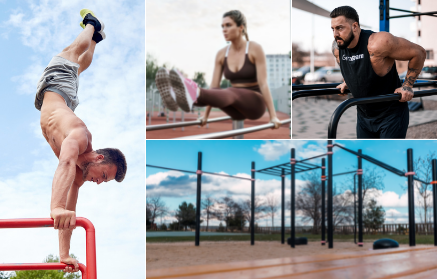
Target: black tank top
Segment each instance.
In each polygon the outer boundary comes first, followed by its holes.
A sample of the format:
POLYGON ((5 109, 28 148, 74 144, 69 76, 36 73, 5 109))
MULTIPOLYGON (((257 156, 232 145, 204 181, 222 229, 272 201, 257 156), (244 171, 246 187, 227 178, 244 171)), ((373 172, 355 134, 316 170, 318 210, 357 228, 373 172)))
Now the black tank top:
MULTIPOLYGON (((357 46, 351 49, 339 49, 339 56, 341 72, 348 87, 355 98, 365 97, 390 94, 394 93, 395 89, 401 87, 401 83, 397 71, 395 62, 389 73, 382 77, 378 76, 374 71, 371 64, 370 57, 367 47, 369 38, 374 32, 369 30, 361 30, 360 36, 357 46)), ((391 101, 387 102, 383 102, 370 104, 358 105, 358 112, 367 116, 371 117, 379 115, 385 112, 389 112, 393 110, 404 108, 408 104, 397 101, 391 101)))

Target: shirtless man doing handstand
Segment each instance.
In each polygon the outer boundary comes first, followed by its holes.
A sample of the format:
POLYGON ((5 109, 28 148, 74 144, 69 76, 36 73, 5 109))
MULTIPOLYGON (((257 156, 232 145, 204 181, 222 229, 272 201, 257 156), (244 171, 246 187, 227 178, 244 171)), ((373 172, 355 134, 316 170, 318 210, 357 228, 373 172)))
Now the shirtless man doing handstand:
POLYGON ((79 75, 88 68, 91 63, 96 44, 105 38, 103 31, 104 25, 90 10, 84 9, 80 11, 83 20, 80 24, 84 29, 74 41, 74 42, 51 60, 38 82, 35 103, 35 107, 42 112, 40 122, 43 135, 60 161, 55 172, 52 185, 51 208, 50 216, 54 219, 54 228, 59 230, 60 261, 75 267, 67 266, 64 271, 69 272, 77 272, 79 267, 77 261, 69 256, 70 241, 72 233, 76 223, 76 206, 79 189, 87 180, 98 184, 109 181, 114 179, 119 182, 123 181, 126 173, 127 165, 124 155, 120 150, 112 148, 93 150, 92 143, 92 136, 83 121, 75 115, 74 110, 79 102, 77 95, 79 75))

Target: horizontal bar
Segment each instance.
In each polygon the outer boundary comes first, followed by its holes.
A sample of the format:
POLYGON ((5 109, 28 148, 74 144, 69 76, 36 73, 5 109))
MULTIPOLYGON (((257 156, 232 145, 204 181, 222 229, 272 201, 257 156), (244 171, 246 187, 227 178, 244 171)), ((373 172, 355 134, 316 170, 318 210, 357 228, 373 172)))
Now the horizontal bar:
POLYGON ((318 84, 300 85, 293 85, 292 88, 293 91, 298 90, 304 90, 317 89, 334 88, 341 84, 342 83, 327 83, 323 84, 318 84))
MULTIPOLYGON (((407 10, 395 8, 388 8, 391 10, 399 11, 408 13, 412 14, 410 13, 417 13, 419 12, 407 10)), ((432 16, 437 17, 434 15, 429 15, 432 16)))
POLYGON ((196 172, 194 171, 190 171, 177 169, 164 167, 158 166, 147 164, 146 163, 146 167, 149 167, 163 169, 177 171, 189 173, 196 174, 196 172))
MULTIPOLYGON (((338 176, 348 174, 356 173, 358 171, 355 170, 353 171, 346 172, 334 174, 331 176, 338 176)), ((325 176, 328 177, 330 176, 325 176)))
MULTIPOLYGON (((307 90, 297 91, 292 93, 292 100, 294 100, 298 98, 307 97, 318 96, 331 95, 340 94, 340 89, 332 88, 334 89, 323 89, 307 90)), ((347 89, 343 92, 348 93, 351 91, 348 89, 347 89)))
POLYGON ((413 17, 417 16, 426 15, 431 16, 437 14, 437 11, 433 11, 433 12, 415 13, 405 15, 393 16, 389 17, 389 19, 400 18, 409 17, 413 17))
POLYGON ((313 167, 315 168, 311 168, 301 171, 296 171, 296 173, 299 173, 308 171, 321 168, 322 167, 313 167))
MULTIPOLYGON (((267 123, 269 124, 265 124, 257 126, 240 129, 239 129, 228 131, 211 133, 207 134, 195 135, 177 138, 174 139, 219 139, 224 138, 251 133, 275 127, 273 123, 267 123)), ((291 122, 291 119, 281 120, 281 125, 288 124, 291 122)))
MULTIPOLYGON (((200 119, 195 121, 182 122, 176 123, 172 123, 156 125, 152 125, 146 126, 146 131, 152 131, 166 129, 191 126, 200 125, 201 123, 200 119)), ((207 123, 212 123, 231 119, 231 117, 227 116, 223 117, 222 117, 210 119, 207 120, 207 123)))
POLYGON ((303 162, 317 158, 325 156, 327 156, 327 154, 325 153, 323 154, 322 154, 308 158, 297 161, 298 162, 303 162))
MULTIPOLYGON (((370 156, 360 153, 354 151, 344 147, 338 144, 334 144, 334 146, 336 146, 348 152, 357 156, 359 156, 366 160, 387 170, 399 176, 404 177, 405 177, 405 172, 397 169, 374 158, 370 156)), ((427 184, 431 184, 428 182, 426 182, 418 178, 413 176, 413 179, 422 183, 427 184)))
POLYGON ((246 180, 252 181, 251 180, 251 178, 247 178, 236 176, 235 176, 224 174, 215 173, 202 171, 202 174, 206 174, 220 176, 239 179, 246 180))
MULTIPOLYGON (((70 266, 74 268, 74 266, 73 265, 69 265, 62 263, 11 263, 9 264, 0 264, 0 271, 11 271, 32 270, 64 270, 66 266, 70 266)), ((85 279, 87 278, 86 273, 86 266, 80 263, 79 264, 79 269, 82 275, 82 278, 85 279)))

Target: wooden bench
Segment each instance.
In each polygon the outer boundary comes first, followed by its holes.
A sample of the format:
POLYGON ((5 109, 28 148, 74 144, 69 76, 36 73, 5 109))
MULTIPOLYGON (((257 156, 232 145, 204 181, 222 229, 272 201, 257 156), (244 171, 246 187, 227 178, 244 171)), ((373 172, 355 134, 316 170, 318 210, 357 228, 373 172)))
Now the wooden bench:
POLYGON ((151 279, 172 278, 207 278, 211 279, 222 278, 231 279, 238 278, 309 278, 313 279, 348 278, 354 279, 375 278, 437 278, 437 248, 431 247, 414 247, 410 248, 399 248, 379 250, 370 250, 332 254, 274 259, 232 263, 183 267, 152 270, 147 271, 146 277, 151 279))

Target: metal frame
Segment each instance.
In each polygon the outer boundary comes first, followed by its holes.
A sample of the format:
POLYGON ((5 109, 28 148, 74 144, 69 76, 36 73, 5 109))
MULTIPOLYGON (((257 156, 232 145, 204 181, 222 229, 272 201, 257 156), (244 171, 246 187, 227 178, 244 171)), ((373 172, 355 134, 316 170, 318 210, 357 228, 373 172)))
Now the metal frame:
MULTIPOLYGON (((201 124, 201 120, 197 120, 195 121, 191 121, 175 123, 162 124, 158 125, 152 125, 146 126, 146 131, 151 131, 167 129, 183 127, 199 125, 201 124)), ((226 117, 221 117, 209 119, 208 118, 207 123, 212 123, 222 121, 229 120, 232 118, 228 116, 224 116, 226 117)))
MULTIPOLYGON (((96 260, 95 231, 93 224, 87 218, 78 217, 76 220, 76 225, 84 228, 86 232, 86 266, 82 264, 79 264, 79 268, 82 274, 83 279, 97 279, 96 260)), ((54 227, 54 220, 49 218, 34 218, 30 219, 0 219, 0 229, 7 228, 41 228, 54 227)), ((60 263, 31 263, 29 264, 0 264, 0 271, 34 270, 63 270, 68 264, 60 263)))

